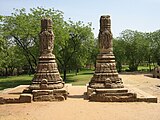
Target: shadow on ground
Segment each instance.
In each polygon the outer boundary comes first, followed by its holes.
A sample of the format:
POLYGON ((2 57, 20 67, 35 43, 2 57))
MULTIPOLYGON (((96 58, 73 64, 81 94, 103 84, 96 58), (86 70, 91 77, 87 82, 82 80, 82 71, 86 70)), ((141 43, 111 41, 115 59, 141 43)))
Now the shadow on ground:
POLYGON ((80 98, 78 99, 84 98, 84 95, 69 95, 68 98, 80 98))
POLYGON ((151 74, 145 74, 144 76, 148 77, 153 78, 153 75, 151 74))

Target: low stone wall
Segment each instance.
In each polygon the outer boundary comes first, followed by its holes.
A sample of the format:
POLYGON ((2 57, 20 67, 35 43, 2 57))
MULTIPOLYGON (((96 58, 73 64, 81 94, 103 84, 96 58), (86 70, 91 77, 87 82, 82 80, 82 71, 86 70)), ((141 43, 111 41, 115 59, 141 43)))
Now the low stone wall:
POLYGON ((15 103, 31 103, 32 99, 32 95, 30 94, 21 94, 19 98, 6 98, 0 97, 0 104, 4 104, 15 103))

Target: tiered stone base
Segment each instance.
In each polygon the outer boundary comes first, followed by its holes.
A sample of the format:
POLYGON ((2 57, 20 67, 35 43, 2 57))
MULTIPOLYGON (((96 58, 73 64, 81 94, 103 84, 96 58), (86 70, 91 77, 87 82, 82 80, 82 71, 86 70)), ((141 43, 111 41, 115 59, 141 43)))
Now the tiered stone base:
POLYGON ((7 90, 7 93, 5 90, 5 93, 1 93, 0 96, 0 104, 4 104, 19 103, 31 103, 33 100, 34 102, 41 101, 63 101, 67 99, 68 95, 68 93, 66 89, 67 86, 66 86, 62 89, 46 90, 33 90, 31 91, 28 86, 24 85, 21 85, 19 86, 12 89, 14 90, 10 89, 12 90, 7 90), (10 92, 10 91, 14 91, 15 92, 10 92))
POLYGON ((111 49, 110 48, 108 49, 102 49, 100 53, 98 54, 96 62, 96 67, 95 72, 89 83, 89 85, 87 88, 87 98, 90 100, 88 101, 106 102, 128 102, 137 101, 137 95, 134 93, 132 93, 128 92, 128 89, 124 88, 123 83, 121 78, 119 78, 118 73, 116 69, 115 57, 111 49))
POLYGON ((97 89, 103 89, 108 88, 106 89, 122 88, 124 87, 121 78, 119 78, 118 73, 116 69, 115 57, 113 53, 111 52, 107 52, 109 53, 102 53, 98 54, 96 62, 96 67, 95 72, 89 83, 89 87, 97 89))
POLYGON ((34 90, 33 89, 32 94, 28 93, 22 93, 19 98, 6 98, 0 97, 0 104, 18 103, 31 103, 33 101, 37 102, 38 101, 63 101, 67 99, 68 93, 65 89, 58 89, 56 90, 34 90))
POLYGON ((68 93, 65 89, 56 89, 54 90, 34 90, 32 91, 33 95, 33 101, 63 101, 67 99, 68 93))
POLYGON ((51 89, 49 90, 58 89, 62 89, 64 87, 64 83, 57 68, 57 64, 55 59, 55 55, 51 53, 49 54, 42 54, 39 58, 39 62, 37 66, 36 74, 35 74, 33 79, 32 82, 32 83, 29 88, 32 90, 36 90, 47 89, 45 90, 51 89))
POLYGON ((29 93, 33 94, 33 101, 62 101, 67 99, 68 93, 65 89, 65 83, 63 81, 57 68, 57 64, 55 60, 55 55, 54 55, 51 53, 47 54, 42 54, 39 58, 39 62, 38 64, 36 73, 32 81, 32 83, 27 90, 23 92, 31 92, 29 93))
POLYGON ((130 93, 129 94, 128 89, 124 88, 106 89, 97 89, 88 87, 87 90, 87 97, 89 101, 102 102, 132 102, 137 101, 137 95, 134 93, 130 93))

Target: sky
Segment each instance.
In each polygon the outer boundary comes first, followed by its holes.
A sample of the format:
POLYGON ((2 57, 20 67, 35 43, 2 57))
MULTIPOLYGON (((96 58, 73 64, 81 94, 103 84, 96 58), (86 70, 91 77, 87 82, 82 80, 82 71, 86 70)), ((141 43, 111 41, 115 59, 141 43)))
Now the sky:
POLYGON ((92 24, 92 28, 94 28, 93 32, 95 37, 99 36, 98 35, 99 29, 99 20, 101 15, 110 15, 112 24, 111 23, 112 32, 114 37, 118 37, 122 31, 126 30, 127 29, 135 30, 143 32, 152 32, 157 30, 160 29, 160 14, 158 13, 160 10, 160 0, 0 0, 0 15, 11 15, 12 12, 14 12, 13 8, 19 8, 17 9, 25 8, 29 11, 30 8, 36 7, 53 8, 60 11, 64 12, 64 17, 66 21, 70 18, 74 21, 82 21, 86 24, 89 22, 93 23, 92 24))

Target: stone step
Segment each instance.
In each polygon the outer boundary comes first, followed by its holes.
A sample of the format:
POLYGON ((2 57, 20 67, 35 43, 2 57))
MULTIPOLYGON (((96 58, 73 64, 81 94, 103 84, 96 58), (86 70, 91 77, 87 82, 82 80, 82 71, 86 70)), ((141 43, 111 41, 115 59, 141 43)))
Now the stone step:
POLYGON ((157 103, 158 101, 157 97, 154 96, 139 89, 131 85, 127 85, 126 83, 125 87, 128 88, 129 91, 132 92, 136 93, 137 95, 137 102, 148 102, 157 103))
POLYGON ((141 90, 130 85, 125 85, 125 88, 121 88, 107 89, 96 89, 88 87, 86 95, 89 97, 85 97, 90 101, 101 102, 148 102, 157 103, 157 97, 151 95, 141 90))
POLYGON ((98 92, 105 93, 124 93, 128 92, 128 89, 126 88, 119 88, 115 89, 96 89, 95 92, 100 93, 98 92))

